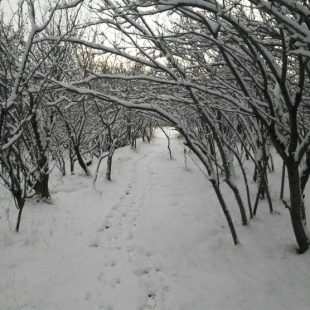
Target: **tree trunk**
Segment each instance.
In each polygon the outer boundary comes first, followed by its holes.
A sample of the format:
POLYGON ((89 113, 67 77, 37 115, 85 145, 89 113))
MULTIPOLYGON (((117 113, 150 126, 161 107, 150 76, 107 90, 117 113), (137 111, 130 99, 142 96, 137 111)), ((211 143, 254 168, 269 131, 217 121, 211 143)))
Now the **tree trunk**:
POLYGON ((18 208, 18 214, 15 230, 16 232, 20 232, 19 231, 21 220, 22 213, 25 201, 21 198, 17 198, 15 197, 16 200, 15 201, 18 208))
POLYGON ((239 164, 243 177, 245 185, 247 197, 249 213, 250 215, 250 219, 254 218, 253 217, 253 213, 251 201, 250 194, 250 192, 247 177, 247 175, 243 166, 242 160, 241 160, 240 156, 238 156, 237 152, 235 152, 235 156, 239 164))
POLYGON ((132 145, 130 144, 132 144, 131 138, 132 140, 131 134, 132 130, 131 121, 129 117, 127 119, 127 138, 128 144, 132 145))
POLYGON ((264 177, 264 187, 267 198, 270 213, 273 213, 273 207, 272 200, 270 194, 267 180, 266 171, 265 172, 265 173, 263 177, 264 177))
POLYGON ((300 253, 304 253, 308 249, 310 240, 307 234, 307 229, 305 225, 305 222, 302 217, 302 202, 300 182, 298 166, 298 163, 295 162, 293 158, 286 162, 289 183, 290 193, 290 200, 291 204, 290 209, 290 214, 296 240, 298 244, 300 253))
POLYGON ((49 180, 49 175, 47 174, 43 174, 40 180, 41 181, 38 181, 34 187, 34 189, 37 195, 41 196, 43 198, 48 198, 50 197, 48 184, 49 180))
POLYGON ((158 124, 158 126, 164 134, 167 139, 167 146, 169 153, 170 158, 172 161, 172 154, 170 146, 170 138, 169 136, 162 127, 158 124))
POLYGON ((110 153, 107 159, 107 165, 106 176, 106 180, 111 181, 111 177, 112 165, 112 159, 113 155, 111 154, 110 153))
POLYGON ((136 135, 132 136, 132 140, 131 145, 132 150, 136 150, 136 136, 134 136, 136 135))
POLYGON ((264 156, 264 160, 260 161, 258 161, 257 170, 257 179, 260 181, 258 190, 256 198, 254 207, 253 214, 256 215, 258 204, 260 198, 264 198, 266 194, 270 212, 271 213, 273 212, 273 208, 272 201, 270 195, 268 185, 267 174, 267 160, 266 156, 264 156))
POLYGON ((224 200, 221 192, 218 186, 217 185, 215 180, 211 180, 212 185, 215 191, 221 206, 226 219, 235 245, 239 244, 238 236, 237 235, 230 213, 224 200))
POLYGON ((19 232, 20 225, 21 219, 23 208, 20 208, 18 212, 17 222, 16 224, 15 231, 18 232, 19 232))
POLYGON ((254 205, 253 213, 254 217, 256 214, 258 205, 259 199, 260 198, 263 186, 263 180, 261 177, 260 181, 257 194, 256 197, 254 205))
POLYGON ((283 160, 282 169, 281 183, 280 196, 281 201, 283 198, 284 193, 285 177, 285 167, 286 169, 285 164, 283 160))
POLYGON ((70 157, 70 172, 72 176, 74 173, 74 161, 73 157, 70 157))
POLYGON ((34 189, 36 193, 37 194, 43 198, 47 198, 46 199, 50 197, 49 190, 49 177, 48 170, 49 172, 48 165, 48 160, 44 153, 40 155, 42 156, 39 165, 41 171, 40 174, 42 174, 34 187, 34 189))
POLYGON ((81 167, 87 176, 89 175, 89 172, 87 167, 82 157, 78 147, 76 146, 74 146, 74 150, 77 157, 78 162, 81 167))
POLYGON ((111 181, 112 163, 112 161, 114 153, 116 148, 117 140, 114 140, 109 148, 109 152, 107 160, 107 166, 106 175, 106 179, 109 181, 111 181))
POLYGON ((150 137, 147 131, 147 126, 145 126, 143 130, 143 137, 147 137, 146 138, 149 144, 150 142, 150 137))
POLYGON ((63 156, 61 155, 58 160, 58 163, 59 169, 64 177, 65 175, 66 177, 66 166, 63 156))
POLYGON ((230 180, 230 177, 229 179, 225 179, 226 182, 230 188, 233 192, 236 199, 237 203, 239 207, 240 215, 241 215, 242 225, 246 225, 248 224, 246 212, 244 207, 243 202, 238 189, 236 185, 230 180))
POLYGON ((69 146, 69 150, 70 166, 70 172, 72 176, 74 173, 74 163, 75 165, 74 157, 74 153, 73 148, 71 142, 69 146))
POLYGON ((256 164, 254 168, 253 181, 256 182, 257 182, 257 180, 258 170, 256 164))
POLYGON ((274 170, 274 165, 273 158, 271 154, 269 154, 268 159, 270 159, 270 167, 269 164, 269 160, 268 163, 268 167, 270 172, 273 172, 274 170))

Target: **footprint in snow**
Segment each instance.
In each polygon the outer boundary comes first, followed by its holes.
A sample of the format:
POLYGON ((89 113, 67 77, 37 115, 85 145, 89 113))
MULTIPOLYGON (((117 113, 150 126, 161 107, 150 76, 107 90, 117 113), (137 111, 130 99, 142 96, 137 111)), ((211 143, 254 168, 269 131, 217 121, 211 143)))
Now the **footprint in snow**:
POLYGON ((112 288, 116 288, 121 282, 121 279, 120 278, 116 278, 112 281, 111 286, 112 288))
POLYGON ((140 277, 146 275, 150 273, 150 268, 146 268, 142 269, 138 269, 134 271, 135 274, 140 277))
POLYGON ((117 263, 116 259, 113 258, 111 259, 107 262, 105 264, 106 267, 114 267, 118 264, 117 263))
POLYGON ((89 247, 99 247, 100 243, 100 241, 98 237, 96 237, 90 242, 89 247))
POLYGON ((111 267, 115 267, 117 264, 116 260, 112 260, 110 263, 110 265, 111 267))
POLYGON ((107 219, 98 227, 97 231, 99 232, 103 232, 102 231, 110 229, 112 225, 111 224, 109 220, 107 219))
POLYGON ((154 292, 150 292, 146 297, 146 298, 145 302, 143 306, 141 306, 139 310, 152 310, 156 309, 156 304, 157 306, 156 299, 156 294, 154 292))
POLYGON ((88 291, 85 296, 84 298, 87 302, 88 301, 91 299, 91 293, 92 292, 88 291))

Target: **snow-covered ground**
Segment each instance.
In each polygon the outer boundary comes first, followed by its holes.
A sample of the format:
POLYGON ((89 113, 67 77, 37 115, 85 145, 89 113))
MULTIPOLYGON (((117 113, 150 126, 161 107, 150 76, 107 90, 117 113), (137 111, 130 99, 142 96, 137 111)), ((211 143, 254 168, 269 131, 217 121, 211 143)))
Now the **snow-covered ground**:
MULTIPOLYGON (((223 187, 227 203, 233 215, 241 244, 235 247, 215 195, 208 181, 192 161, 188 160, 188 169, 184 168, 183 147, 178 139, 172 139, 172 150, 174 159, 170 161, 164 136, 158 131, 156 138, 150 144, 140 142, 136 152, 127 147, 117 150, 113 165, 113 181, 109 184, 102 176, 93 187, 91 178, 78 173, 73 176, 61 177, 55 170, 51 183, 53 204, 31 202, 25 207, 20 234, 12 233, 9 226, 14 227, 16 212, 10 197, 2 186, 0 192, 0 309, 45 310, 90 310, 94 309, 115 310, 226 310, 268 310, 306 310, 310 309, 310 252, 299 256, 295 251, 295 242, 288 213, 278 201, 274 201, 277 212, 273 215, 268 214, 267 205, 262 201, 257 216, 246 228, 241 226, 236 205, 228 189, 223 187)), ((279 174, 272 174, 271 181, 273 196, 278 198, 279 174)))

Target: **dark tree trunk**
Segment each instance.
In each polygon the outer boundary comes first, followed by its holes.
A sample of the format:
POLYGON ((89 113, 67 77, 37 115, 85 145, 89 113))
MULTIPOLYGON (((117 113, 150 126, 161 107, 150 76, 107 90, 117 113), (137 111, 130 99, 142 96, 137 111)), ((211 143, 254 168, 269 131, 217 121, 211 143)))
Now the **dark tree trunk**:
POLYGON ((273 207, 272 202, 269 191, 267 182, 266 177, 264 174, 260 179, 259 187, 255 201, 253 212, 254 216, 255 216, 257 212, 258 204, 260 197, 264 197, 264 194, 266 194, 270 213, 274 212, 273 211, 273 207))
MULTIPOLYGON (((245 170, 243 166, 242 160, 241 160, 240 156, 238 156, 237 152, 234 152, 236 158, 238 162, 241 169, 241 170, 243 177, 246 189, 247 198, 248 204, 249 213, 250 215, 250 219, 254 218, 253 217, 253 213, 251 201, 250 192, 247 177, 245 170)), ((232 150, 233 152, 233 149, 232 150)))
POLYGON ((132 139, 131 134, 132 130, 131 121, 129 117, 127 119, 127 138, 128 144, 132 145, 130 144, 132 144, 132 139))
POLYGON ((23 208, 25 203, 25 200, 21 197, 15 197, 15 202, 18 209, 18 214, 15 230, 17 232, 19 232, 21 220, 23 208))
POLYGON ((269 160, 268 163, 268 167, 270 172, 273 172, 274 170, 274 165, 273 158, 271 154, 269 154, 268 158, 270 161, 270 167, 269 164, 269 160))
POLYGON ((217 185, 215 180, 211 180, 211 182, 217 196, 221 206, 226 219, 235 245, 239 244, 238 236, 237 235, 230 213, 224 200, 221 192, 218 186, 217 185))
POLYGON ((66 177, 66 166, 63 156, 61 155, 58 160, 58 163, 59 169, 64 177, 65 175, 66 177))
POLYGON ((254 216, 256 215, 259 199, 260 198, 263 186, 263 180, 261 177, 260 181, 257 194, 256 197, 253 210, 253 214, 254 216))
POLYGON ((258 191, 256 198, 254 207, 253 214, 256 215, 258 204, 260 198, 264 198, 266 194, 270 212, 271 214, 273 211, 273 207, 272 202, 269 191, 268 184, 267 173, 268 157, 266 156, 265 147, 262 148, 263 154, 262 159, 258 161, 257 166, 257 174, 259 177, 259 182, 260 180, 258 191))
POLYGON ((46 174, 43 174, 40 180, 41 181, 38 181, 34 187, 36 194, 43 198, 48 198, 50 197, 48 184, 49 182, 49 176, 46 172, 46 174))
POLYGON ((134 151, 136 148, 136 136, 133 136, 132 139, 131 147, 134 151))
POLYGON ((299 174, 298 165, 293 159, 289 159, 286 163, 289 183, 290 191, 290 204, 291 202, 290 210, 290 214, 296 240, 298 244, 300 253, 304 253, 308 249, 310 240, 308 238, 305 224, 305 220, 303 220, 302 211, 302 195, 301 191, 299 174))
POLYGON ((70 172, 72 176, 74 173, 74 163, 75 165, 74 154, 73 147, 71 143, 70 141, 69 150, 70 166, 70 172))
POLYGON ((149 144, 150 142, 150 137, 147 131, 147 127, 145 126, 143 130, 143 134, 142 138, 143 136, 143 141, 145 141, 144 138, 145 140, 145 136, 148 142, 149 144))
POLYGON ((108 158, 107 159, 107 163, 106 178, 109 181, 111 181, 111 177, 112 165, 113 154, 109 154, 108 158))
POLYGON ((106 175, 106 179, 109 181, 111 181, 112 166, 112 162, 113 156, 114 155, 117 143, 117 141, 113 141, 113 142, 110 148, 107 160, 107 166, 106 175))
POLYGON ((43 154, 40 155, 42 156, 39 165, 41 171, 43 171, 39 173, 41 173, 40 179, 37 182, 34 187, 36 194, 43 198, 47 198, 46 199, 50 197, 49 190, 49 186, 48 161, 47 157, 43 154))
POLYGON ((286 166, 285 168, 285 163, 283 160, 282 169, 281 184, 280 195, 280 199, 282 200, 284 195, 284 191, 285 179, 285 172, 286 166))
MULTIPOLYGON (((42 136, 41 138, 36 112, 33 112, 31 119, 32 128, 34 133, 34 136, 36 141, 36 145, 38 149, 38 154, 37 156, 39 172, 40 176, 34 187, 35 192, 40 196, 43 198, 50 198, 48 184, 49 180, 48 171, 48 159, 46 154, 46 150, 47 146, 43 147, 42 136)), ((34 99, 32 94, 30 94, 30 102, 31 108, 34 104, 34 99)))
POLYGON ((258 170, 256 164, 254 168, 253 181, 256 182, 257 180, 258 170))
POLYGON ((172 161, 172 154, 170 146, 170 138, 169 136, 161 126, 160 127, 158 123, 158 126, 164 134, 167 139, 167 146, 169 153, 170 158, 172 161))
MULTIPOLYGON (((211 117, 206 111, 202 109, 203 116, 202 117, 202 121, 206 123, 209 127, 218 148, 222 161, 222 165, 224 169, 225 176, 225 180, 228 185, 233 192, 239 208, 241 217, 242 219, 242 223, 243 225, 247 225, 247 221, 246 212, 244 207, 243 202, 238 189, 236 185, 232 182, 231 177, 231 167, 232 163, 228 160, 227 156, 227 152, 225 152, 223 143, 220 134, 214 125, 211 117)), ((195 101, 196 99, 195 97, 192 93, 192 97, 195 101)), ((211 145, 212 147, 213 143, 211 140, 210 147, 211 145)))
POLYGON ((20 225, 21 219, 23 208, 23 207, 18 210, 18 214, 15 230, 17 232, 19 232, 20 225))
POLYGON ((89 175, 89 172, 87 166, 84 161, 81 155, 79 148, 76 146, 74 146, 74 150, 77 157, 77 160, 79 164, 87 176, 89 175))
POLYGON ((246 212, 244 207, 243 202, 238 189, 235 185, 230 179, 227 179, 225 180, 228 185, 233 192, 234 194, 239 207, 240 215, 241 215, 242 225, 247 225, 248 221, 247 220, 246 212))
POLYGON ((74 160, 71 156, 70 159, 70 172, 72 176, 74 173, 74 160))

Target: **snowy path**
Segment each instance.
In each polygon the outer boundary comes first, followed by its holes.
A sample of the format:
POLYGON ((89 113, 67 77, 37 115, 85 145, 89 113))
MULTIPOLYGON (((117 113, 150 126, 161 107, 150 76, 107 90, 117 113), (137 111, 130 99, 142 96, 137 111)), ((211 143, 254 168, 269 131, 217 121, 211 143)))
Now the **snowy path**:
MULTIPOLYGON (((189 170, 184 169, 183 148, 177 139, 171 140, 174 160, 170 160, 166 147, 166 141, 162 135, 158 135, 151 144, 140 143, 136 152, 126 148, 118 150, 113 163, 113 183, 108 183, 101 178, 93 189, 91 179, 79 175, 62 178, 55 176, 53 181, 54 205, 34 204, 28 206, 23 219, 22 232, 18 235, 8 231, 8 222, 5 218, 4 213, 0 213, 0 310, 7 310, 91 310, 95 309, 112 310, 235 310, 275 310, 310 309, 309 289, 310 285, 309 253, 299 257, 293 250, 294 242, 287 213, 279 203, 280 215, 270 216, 262 204, 258 217, 247 227, 241 227, 235 204, 228 191, 226 197, 233 215, 242 245, 234 247, 218 203, 206 179, 195 165, 189 160, 189 170)), ((5 192, 0 192, 4 202, 3 208, 10 204, 5 192)))
POLYGON ((101 273, 100 279, 104 279, 102 286, 102 293, 106 296, 104 304, 109 309, 127 309, 128 307, 134 309, 165 309, 165 303, 164 296, 166 287, 164 284, 160 268, 152 257, 152 253, 136 240, 136 233, 137 223, 140 219, 142 213, 149 202, 149 194, 152 189, 152 175, 154 174, 149 168, 155 160, 156 152, 154 154, 154 149, 150 148, 140 159, 134 162, 129 171, 130 179, 128 186, 118 202, 112 207, 111 211, 106 218, 98 228, 95 238, 91 243, 91 246, 100 247, 100 251, 105 252, 104 261, 105 271, 101 273))

